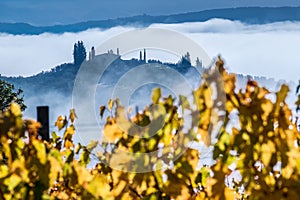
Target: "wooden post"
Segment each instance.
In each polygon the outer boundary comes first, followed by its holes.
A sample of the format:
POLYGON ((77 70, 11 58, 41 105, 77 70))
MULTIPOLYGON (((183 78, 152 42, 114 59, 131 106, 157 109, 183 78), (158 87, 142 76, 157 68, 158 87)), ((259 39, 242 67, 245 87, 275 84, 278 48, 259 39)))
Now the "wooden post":
POLYGON ((39 136, 41 136, 43 140, 48 141, 49 141, 50 138, 49 133, 49 107, 47 106, 38 106, 37 109, 37 121, 41 123, 42 126, 40 130, 39 128, 39 136))

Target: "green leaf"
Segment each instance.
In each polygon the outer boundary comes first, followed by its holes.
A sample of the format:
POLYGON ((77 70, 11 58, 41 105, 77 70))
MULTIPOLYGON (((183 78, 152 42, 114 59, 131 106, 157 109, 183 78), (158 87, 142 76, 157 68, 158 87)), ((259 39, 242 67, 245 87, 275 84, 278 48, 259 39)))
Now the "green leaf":
POLYGON ((65 152, 66 159, 66 163, 71 163, 73 161, 74 157, 74 151, 73 151, 69 149, 68 148, 65 152))
POLYGON ((90 152, 85 149, 86 150, 82 150, 84 151, 80 154, 80 158, 79 163, 83 165, 84 166, 86 166, 90 161, 90 152))
POLYGON ((58 136, 55 132, 52 132, 52 136, 53 142, 56 142, 59 138, 60 140, 60 136, 58 136))
POLYGON ((181 106, 184 113, 185 108, 186 109, 190 109, 190 105, 188 100, 186 99, 188 98, 182 95, 179 95, 180 103, 181 106))
POLYGON ((202 173, 198 173, 198 174, 195 180, 195 183, 198 184, 200 183, 201 185, 202 181, 202 173))

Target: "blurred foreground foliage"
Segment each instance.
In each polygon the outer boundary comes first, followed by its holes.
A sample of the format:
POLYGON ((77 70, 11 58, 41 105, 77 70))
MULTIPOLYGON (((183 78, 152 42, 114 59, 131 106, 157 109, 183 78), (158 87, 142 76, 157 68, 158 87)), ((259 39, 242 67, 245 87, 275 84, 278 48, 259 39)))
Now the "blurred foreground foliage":
MULTIPOLYGON (((194 102, 190 103, 186 97, 181 96, 177 106, 172 97, 162 98, 159 89, 154 90, 152 97, 153 104, 140 113, 136 114, 131 120, 138 126, 131 125, 118 114, 126 111, 117 100, 111 100, 108 105, 100 108, 100 115, 109 112, 103 132, 104 136, 101 145, 95 141, 86 146, 74 144, 73 137, 76 131, 74 124, 76 114, 72 109, 69 117, 59 116, 55 124, 63 136, 53 132, 51 142, 42 141, 38 136, 39 123, 32 120, 24 120, 19 106, 13 103, 8 110, 0 114, 0 199, 141 199, 274 199, 300 199, 300 140, 296 117, 285 102, 289 89, 285 84, 277 93, 272 93, 250 80, 245 89, 237 91, 235 75, 227 73, 224 69, 223 61, 219 59, 215 67, 207 71, 202 84, 193 94, 194 102), (194 149, 189 145, 192 141, 196 143, 203 143, 208 146, 213 146, 213 157, 215 161, 212 166, 199 166, 201 152, 194 149), (190 127, 185 127, 186 115, 191 116, 190 127), (97 157, 98 163, 92 167, 90 163, 93 156, 97 157), (214 130, 217 130, 217 142, 212 145, 214 130), (162 125, 162 129, 154 130, 158 125, 162 125), (160 112, 159 108, 164 108, 165 113, 160 112), (274 100, 269 99, 273 94, 274 100), (232 177, 232 173, 239 174, 232 177)), ((300 106, 300 94, 296 106, 300 106)))

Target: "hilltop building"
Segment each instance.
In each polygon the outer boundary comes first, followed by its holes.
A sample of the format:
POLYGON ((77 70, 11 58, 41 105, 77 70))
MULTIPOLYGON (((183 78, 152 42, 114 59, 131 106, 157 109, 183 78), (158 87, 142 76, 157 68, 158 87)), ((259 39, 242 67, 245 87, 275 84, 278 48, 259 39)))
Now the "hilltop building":
POLYGON ((93 45, 90 52, 89 50, 89 60, 93 60, 95 57, 95 49, 93 45))
POLYGON ((146 54, 146 49, 144 49, 144 62, 147 63, 146 54))
POLYGON ((142 61, 143 60, 142 57, 142 51, 140 51, 140 59, 138 60, 142 61))
POLYGON ((147 63, 147 59, 146 55, 147 57, 146 53, 146 49, 144 49, 143 54, 141 50, 140 52, 140 59, 139 60, 144 62, 147 63))

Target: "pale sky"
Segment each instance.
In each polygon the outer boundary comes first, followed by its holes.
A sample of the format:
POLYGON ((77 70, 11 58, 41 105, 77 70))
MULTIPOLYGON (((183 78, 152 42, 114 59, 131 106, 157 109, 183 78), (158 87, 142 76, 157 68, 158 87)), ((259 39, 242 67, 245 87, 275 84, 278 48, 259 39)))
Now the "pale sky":
POLYGON ((167 0, 153 0, 149 1, 133 0, 53 0, 49 1, 43 0, 0 0, 0 22, 25 22, 37 25, 65 24, 86 21, 122 17, 145 14, 156 15, 164 15, 173 14, 219 8, 226 8, 248 6, 265 6, 269 7, 288 6, 300 6, 300 0, 239 0, 208 0, 177 0, 173 1, 167 0))

